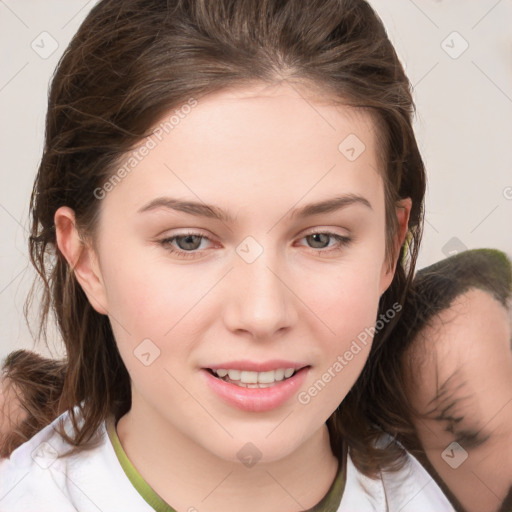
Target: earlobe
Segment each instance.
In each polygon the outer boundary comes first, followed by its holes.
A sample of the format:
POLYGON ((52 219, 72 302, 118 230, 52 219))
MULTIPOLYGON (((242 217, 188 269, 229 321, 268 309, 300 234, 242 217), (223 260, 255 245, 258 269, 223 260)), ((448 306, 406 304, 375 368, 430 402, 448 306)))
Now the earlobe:
POLYGON ((98 313, 108 315, 106 295, 104 286, 101 276, 101 272, 99 267, 94 249, 82 239, 75 225, 75 215, 71 208, 63 206, 57 210, 54 217, 57 245, 59 250, 66 260, 92 306, 98 313))
POLYGON ((399 201, 396 206, 396 212, 398 225, 396 234, 394 239, 393 256, 394 254, 392 267, 389 267, 388 263, 386 260, 382 268, 380 294, 382 295, 390 285, 393 279, 400 254, 400 250, 406 238, 408 231, 408 226, 412 204, 411 198, 406 198, 399 201))

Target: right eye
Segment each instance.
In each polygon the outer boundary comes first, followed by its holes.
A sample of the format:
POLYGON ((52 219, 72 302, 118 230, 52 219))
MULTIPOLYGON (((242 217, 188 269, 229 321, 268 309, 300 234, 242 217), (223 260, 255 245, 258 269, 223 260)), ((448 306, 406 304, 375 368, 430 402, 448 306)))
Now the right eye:
POLYGON ((172 254, 174 254, 181 258, 192 258, 196 257, 197 251, 197 241, 203 239, 210 240, 209 238, 200 233, 194 232, 188 232, 160 240, 159 243, 167 249, 172 254), (184 248, 172 245, 175 240, 178 245, 184 246, 184 248))

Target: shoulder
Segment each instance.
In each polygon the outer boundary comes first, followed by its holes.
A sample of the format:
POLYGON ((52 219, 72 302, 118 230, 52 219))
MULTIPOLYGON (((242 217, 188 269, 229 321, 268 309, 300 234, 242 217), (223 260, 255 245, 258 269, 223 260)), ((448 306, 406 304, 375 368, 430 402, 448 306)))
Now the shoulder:
MULTIPOLYGON (((378 511, 399 510, 403 512, 455 512, 454 508, 437 484, 414 456, 406 451, 406 460, 404 466, 396 471, 381 471, 380 478, 374 479, 368 477, 359 471, 353 463, 349 453, 347 459, 345 491, 340 505, 339 512, 352 510, 365 511, 378 511)), ((389 434, 382 434, 378 444, 397 443, 389 434)))
POLYGON ((7 512, 13 510, 27 510, 37 502, 42 510, 47 510, 43 507, 53 505, 55 511, 75 510, 69 506, 64 506, 65 502, 61 499, 66 485, 66 476, 65 465, 70 461, 64 458, 59 458, 59 454, 71 448, 56 431, 59 420, 67 420, 68 413, 64 413, 37 433, 33 437, 13 451, 9 459, 0 459, 0 511, 7 512))
POLYGON ((105 421, 98 430, 99 442, 86 449, 75 454, 65 455, 71 447, 56 430, 61 420, 67 433, 72 434, 71 420, 69 414, 65 412, 27 441, 12 452, 10 459, 0 459, 0 512, 69 512, 79 510, 134 510, 141 511, 152 510, 132 485, 121 467, 107 434, 105 421))
MULTIPOLYGON (((397 471, 382 471, 381 474, 386 496, 391 507, 404 512, 451 512, 455 510, 451 503, 432 477, 412 454, 406 451, 406 461, 403 468, 397 471)), ((393 442, 402 445, 387 434, 383 434, 380 442, 393 442)))

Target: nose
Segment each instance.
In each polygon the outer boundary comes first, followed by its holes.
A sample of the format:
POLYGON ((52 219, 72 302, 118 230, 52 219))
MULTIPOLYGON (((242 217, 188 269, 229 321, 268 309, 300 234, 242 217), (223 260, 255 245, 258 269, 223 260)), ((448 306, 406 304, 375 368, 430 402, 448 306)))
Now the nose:
POLYGON ((287 281, 287 273, 272 255, 269 250, 264 250, 254 261, 249 262, 241 257, 236 256, 233 270, 229 274, 226 286, 228 287, 227 298, 224 308, 224 317, 227 328, 233 332, 240 331, 247 331, 255 338, 261 339, 274 338, 279 331, 283 331, 292 327, 296 321, 297 315, 292 287, 287 281))

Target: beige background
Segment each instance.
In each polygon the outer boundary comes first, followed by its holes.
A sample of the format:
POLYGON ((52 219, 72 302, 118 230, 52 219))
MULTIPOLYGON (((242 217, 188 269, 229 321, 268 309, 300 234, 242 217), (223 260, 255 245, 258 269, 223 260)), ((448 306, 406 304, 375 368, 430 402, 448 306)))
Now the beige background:
MULTIPOLYGON (((427 212, 424 239, 418 267, 422 267, 446 257, 451 251, 463 248, 491 247, 501 249, 512 257, 512 63, 511 0, 374 0, 370 2, 380 15, 413 84, 417 108, 416 133, 428 171, 429 181, 426 205, 427 212)), ((2 235, 0 283, 0 306, 3 313, 0 336, 0 360, 16 347, 32 347, 32 338, 23 318, 23 302, 35 273, 28 260, 27 239, 29 198, 42 149, 48 83, 58 60, 81 22, 96 2, 73 0, 0 0, 0 44, 2 51, 0 71, 0 136, 1 152, 0 223, 2 235), (50 56, 41 53, 51 51, 53 39, 58 46, 50 56)), ((36 346, 36 350, 47 353, 43 346, 36 346)))

